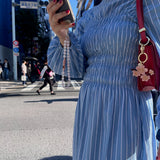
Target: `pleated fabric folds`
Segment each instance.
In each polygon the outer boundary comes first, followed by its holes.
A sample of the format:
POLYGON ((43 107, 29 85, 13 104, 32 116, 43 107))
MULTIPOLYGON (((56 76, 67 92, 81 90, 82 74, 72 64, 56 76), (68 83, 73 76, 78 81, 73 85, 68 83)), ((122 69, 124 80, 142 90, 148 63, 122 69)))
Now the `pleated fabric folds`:
MULTIPOLYGON (((152 97, 150 92, 140 92, 137 88, 137 79, 132 74, 132 70, 137 66, 138 46, 139 37, 136 10, 136 0, 103 0, 100 4, 85 12, 82 17, 77 23, 75 32, 69 34, 71 41, 70 53, 71 57, 71 77, 83 77, 84 81, 80 91, 79 98, 76 109, 75 118, 73 140, 73 160, 156 160, 156 147, 155 130, 153 118, 153 106, 152 97)), ((154 41, 160 54, 160 0, 144 0, 144 15, 147 32, 154 41)), ((48 61, 49 65, 57 74, 61 74, 62 70, 63 53, 63 49, 57 37, 51 41, 48 51, 48 61)), ((160 110, 158 107, 158 116, 156 117, 157 127, 160 128, 160 110)))

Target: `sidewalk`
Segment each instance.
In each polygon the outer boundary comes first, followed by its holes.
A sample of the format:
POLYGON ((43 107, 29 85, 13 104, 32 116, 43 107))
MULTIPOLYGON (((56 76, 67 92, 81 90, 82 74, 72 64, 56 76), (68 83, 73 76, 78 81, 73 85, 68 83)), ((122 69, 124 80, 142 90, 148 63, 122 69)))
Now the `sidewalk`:
MULTIPOLYGON (((22 82, 20 80, 16 81, 13 80, 7 81, 0 80, 0 94, 5 92, 9 93, 13 91, 20 90, 18 89, 25 91, 31 91, 35 87, 40 86, 43 82, 43 80, 37 81, 34 82, 33 85, 31 85, 32 83, 28 81, 27 82, 27 86, 23 86, 22 82)), ((56 81, 56 82, 53 87, 55 91, 66 92, 72 91, 76 92, 74 91, 79 91, 82 85, 83 81, 79 81, 73 80, 71 82, 71 86, 67 87, 67 82, 64 88, 62 85, 62 81, 56 81)), ((47 93, 49 89, 47 87, 47 93)), ((46 91, 46 89, 43 89, 43 91, 46 91)))
POLYGON ((0 80, 0 93, 5 90, 10 89, 8 90, 13 89, 22 88, 25 86, 23 86, 21 81, 12 81, 14 80, 6 81, 0 80))

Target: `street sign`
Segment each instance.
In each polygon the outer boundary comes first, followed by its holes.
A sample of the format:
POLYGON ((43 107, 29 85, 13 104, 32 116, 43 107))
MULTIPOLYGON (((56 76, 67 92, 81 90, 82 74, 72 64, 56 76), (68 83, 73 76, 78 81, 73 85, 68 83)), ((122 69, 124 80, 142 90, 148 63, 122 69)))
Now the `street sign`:
POLYGON ((38 9, 38 3, 36 2, 24 1, 20 1, 20 8, 27 9, 38 9))
POLYGON ((14 46, 18 46, 19 44, 20 43, 16 40, 14 40, 13 43, 14 46))
POLYGON ((13 41, 13 54, 14 56, 19 56, 19 42, 18 41, 13 41), (18 43, 17 42, 18 42, 18 43), (17 44, 18 44, 18 45, 17 44))
POLYGON ((16 54, 17 53, 19 52, 19 48, 13 48, 13 50, 16 54))

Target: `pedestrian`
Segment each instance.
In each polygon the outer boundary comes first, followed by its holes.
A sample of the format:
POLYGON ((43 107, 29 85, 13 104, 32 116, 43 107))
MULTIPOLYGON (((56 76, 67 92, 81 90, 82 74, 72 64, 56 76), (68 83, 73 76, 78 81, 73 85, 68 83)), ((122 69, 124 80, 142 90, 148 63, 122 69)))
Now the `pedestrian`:
POLYGON ((27 77, 26 79, 27 72, 27 69, 26 62, 24 59, 22 62, 21 69, 22 73, 21 80, 23 85, 26 86, 26 81, 27 77))
POLYGON ((0 79, 3 79, 2 72, 3 74, 3 64, 1 62, 1 58, 0 60, 0 79))
POLYGON ((28 63, 27 68, 27 76, 31 83, 33 83, 32 76, 31 77, 32 71, 32 67, 31 63, 28 63))
POLYGON ((39 78, 41 71, 40 73, 41 68, 40 67, 40 63, 38 62, 36 62, 35 67, 35 72, 38 78, 39 78))
POLYGON ((8 59, 5 59, 3 64, 3 68, 4 78, 5 80, 9 80, 9 77, 10 65, 8 61, 8 59))
POLYGON ((2 65, 0 63, 0 79, 3 79, 2 75, 3 71, 2 65))
POLYGON ((48 84, 49 84, 51 95, 55 95, 55 92, 53 90, 51 78, 52 76, 52 70, 48 67, 48 63, 49 62, 45 61, 44 66, 40 74, 40 79, 44 78, 44 84, 36 91, 40 96, 40 90, 41 90, 48 84))
MULTIPOLYGON (((69 67, 65 69, 65 75, 68 76, 68 68, 70 68, 70 76, 73 78, 83 78, 84 81, 81 88, 77 105, 75 116, 73 143, 73 160, 156 160, 156 141, 155 130, 152 111, 153 105, 151 92, 140 92, 137 88, 137 79, 132 74, 132 69, 136 67, 138 54, 138 43, 139 39, 138 26, 136 11, 136 0, 102 0, 102 2, 90 9, 84 12, 82 16, 78 21, 74 32, 68 32, 68 28, 75 26, 75 23, 65 23, 59 19, 71 13, 68 10, 60 13, 55 12, 63 5, 63 0, 59 1, 55 0, 50 2, 47 8, 49 16, 49 22, 52 29, 56 36, 51 41, 48 50, 48 64, 50 68, 60 75, 63 73, 63 55, 65 50, 69 51, 70 63, 69 67), (69 46, 69 50, 66 46, 66 39, 70 41, 69 46)), ((145 25, 149 34, 154 41, 160 52, 160 0, 144 0, 143 7, 144 13, 145 25)), ((159 110, 157 121, 160 125, 160 112, 159 110)))
POLYGON ((0 60, 0 65, 3 66, 2 61, 1 63, 1 58, 0 60))

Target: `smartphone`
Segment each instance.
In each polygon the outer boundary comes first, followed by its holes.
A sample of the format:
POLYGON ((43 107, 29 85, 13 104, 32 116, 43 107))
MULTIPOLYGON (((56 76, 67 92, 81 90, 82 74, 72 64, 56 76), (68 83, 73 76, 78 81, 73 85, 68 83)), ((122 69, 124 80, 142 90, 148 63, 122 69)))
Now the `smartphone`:
MULTIPOLYGON (((68 23, 73 23, 75 20, 73 12, 70 4, 69 0, 63 0, 63 6, 62 4, 61 8, 58 9, 56 13, 58 13, 64 11, 70 10, 70 14, 66 16, 59 20, 60 22, 63 21, 67 22, 68 23)), ((57 0, 58 3, 60 0, 57 0)), ((48 1, 52 1, 54 0, 50 0, 48 1)))

